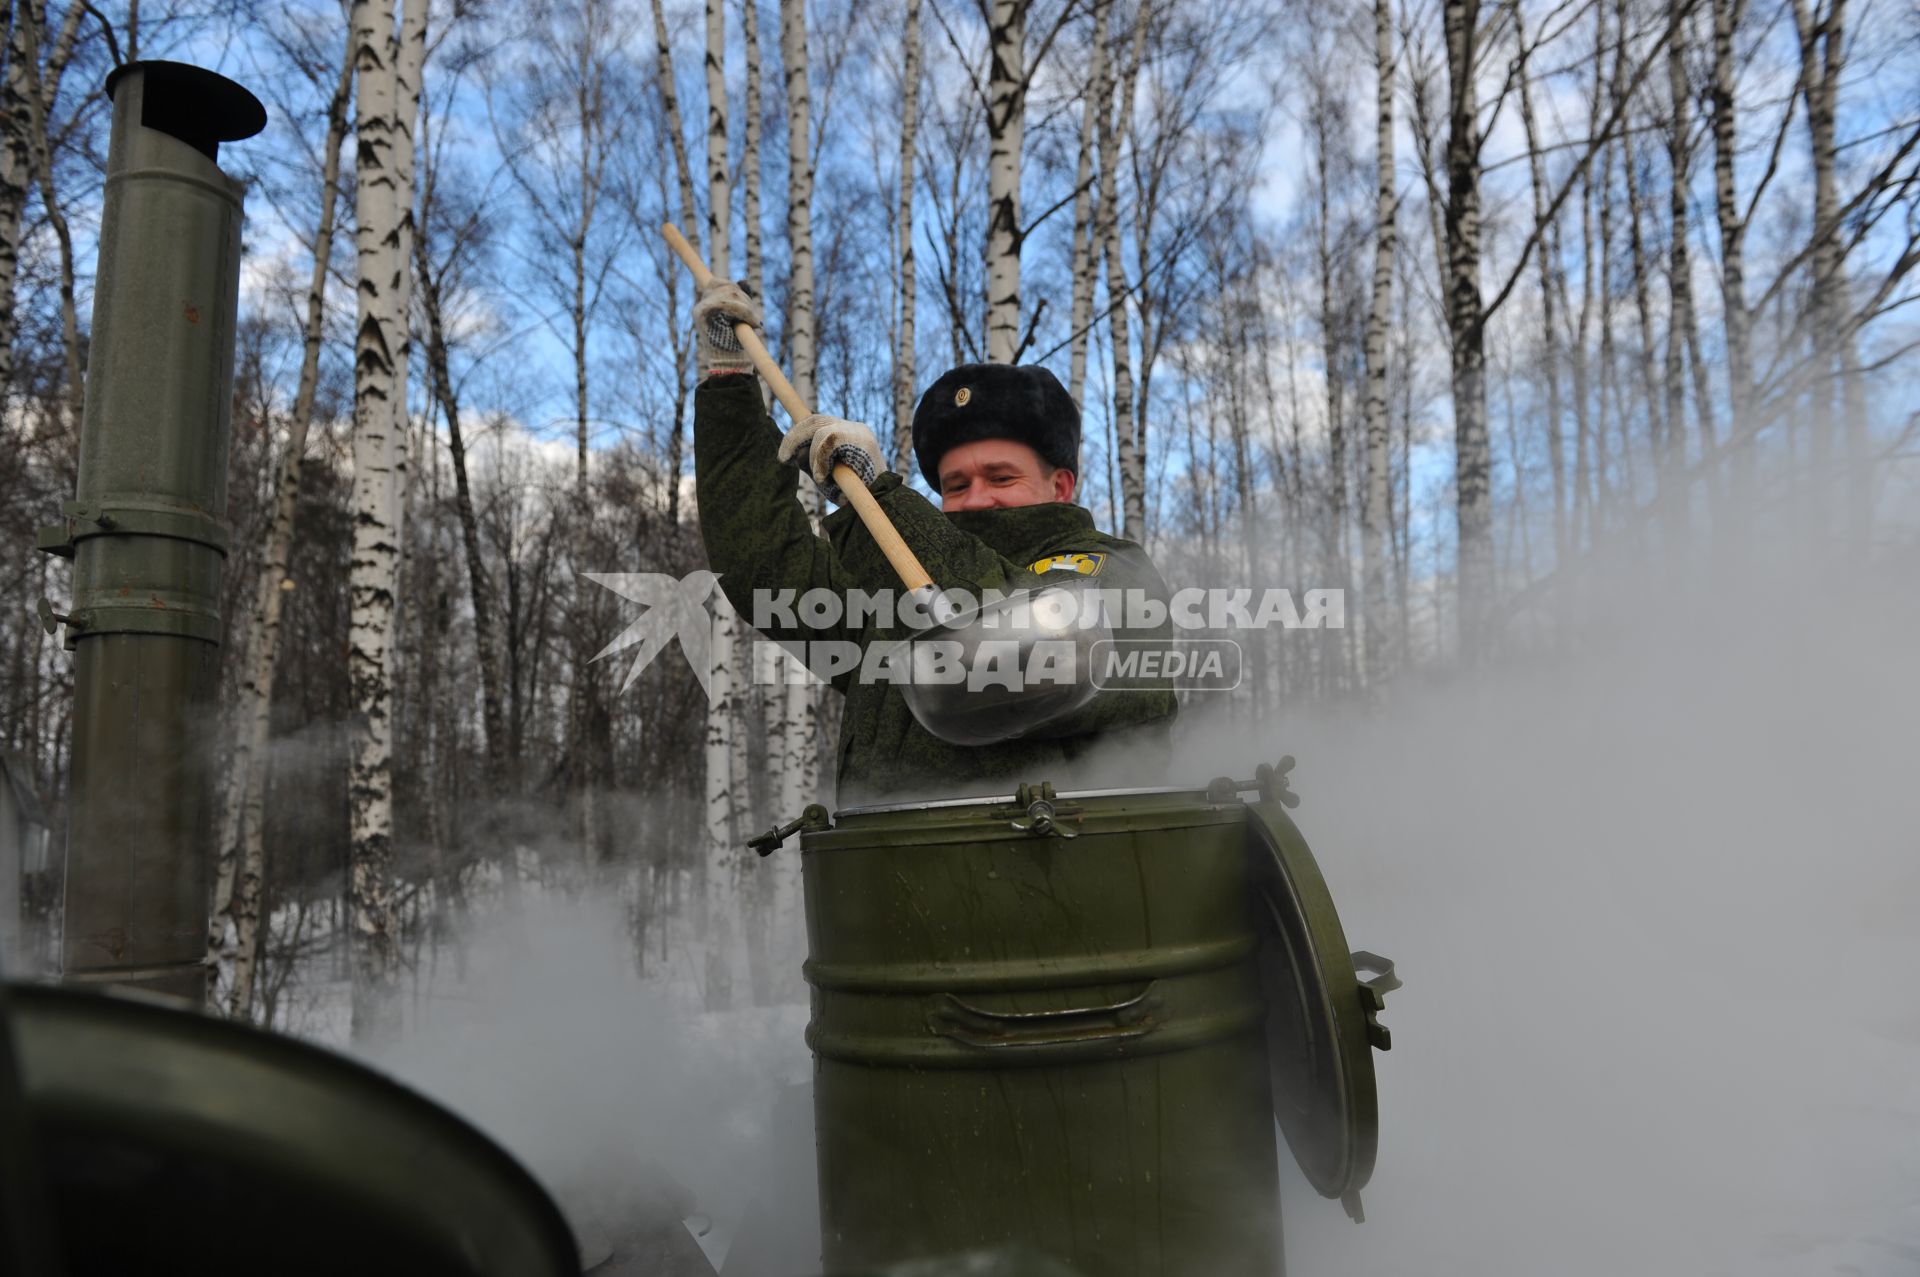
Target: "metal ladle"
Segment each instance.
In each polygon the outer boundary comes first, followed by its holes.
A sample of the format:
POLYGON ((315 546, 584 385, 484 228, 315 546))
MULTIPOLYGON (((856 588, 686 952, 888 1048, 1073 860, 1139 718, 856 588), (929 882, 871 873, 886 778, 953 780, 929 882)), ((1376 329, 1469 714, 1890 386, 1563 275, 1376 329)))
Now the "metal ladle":
POLYGON ((1097 644, 1112 637, 1106 617, 1076 585, 1049 585, 960 613, 946 622, 901 640, 894 650, 912 674, 901 686, 903 696, 916 718, 932 733, 956 745, 987 745, 1029 735, 1086 706, 1099 690, 1090 679, 1097 644))

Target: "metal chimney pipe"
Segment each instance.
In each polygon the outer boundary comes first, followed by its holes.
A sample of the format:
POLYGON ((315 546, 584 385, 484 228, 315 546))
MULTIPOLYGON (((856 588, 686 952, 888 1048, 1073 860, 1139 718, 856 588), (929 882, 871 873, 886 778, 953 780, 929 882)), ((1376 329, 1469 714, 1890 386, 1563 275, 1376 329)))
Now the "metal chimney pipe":
POLYGON ((41 532, 41 548, 73 559, 73 603, 65 620, 75 668, 71 811, 65 875, 62 973, 68 983, 129 986, 202 1002, 214 819, 212 773, 220 632, 219 593, 223 557, 243 189, 215 163, 220 142, 250 137, 265 127, 265 108, 244 88, 206 69, 164 61, 120 66, 106 81, 112 112, 76 497, 63 505, 64 523, 41 532))

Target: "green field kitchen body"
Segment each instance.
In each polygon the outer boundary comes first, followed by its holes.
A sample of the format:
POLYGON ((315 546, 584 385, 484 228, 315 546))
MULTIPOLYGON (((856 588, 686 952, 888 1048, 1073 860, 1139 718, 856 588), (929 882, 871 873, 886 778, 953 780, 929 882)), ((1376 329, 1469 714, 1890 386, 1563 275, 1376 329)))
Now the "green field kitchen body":
POLYGON ((1371 1050, 1389 1045, 1375 1016, 1395 981, 1390 962, 1349 950, 1306 842, 1287 813, 1286 761, 1247 782, 1218 781, 1204 790, 1120 790, 1057 795, 1043 783, 997 799, 809 810, 801 822, 823 1260, 830 1273, 988 1245, 1023 1244, 1066 1261, 1088 1277, 1254 1276, 1282 1272, 1274 1118, 1314 1188, 1359 1214, 1359 1190, 1372 1171, 1377 1125, 1371 1050))

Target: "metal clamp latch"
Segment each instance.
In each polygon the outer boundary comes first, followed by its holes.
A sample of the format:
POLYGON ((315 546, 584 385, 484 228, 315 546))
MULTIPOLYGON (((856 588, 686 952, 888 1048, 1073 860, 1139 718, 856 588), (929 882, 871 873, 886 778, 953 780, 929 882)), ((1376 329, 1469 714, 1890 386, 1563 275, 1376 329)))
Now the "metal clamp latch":
POLYGON ((1384 994, 1402 988, 1402 981, 1396 976, 1394 961, 1367 951, 1353 951, 1350 956, 1356 975, 1370 972, 1370 977, 1359 980, 1358 989, 1365 1016, 1368 1041, 1373 1048, 1383 1051, 1391 1050, 1391 1032, 1377 1021, 1377 1014, 1385 1009, 1384 994))
POLYGON ((1079 819, 1083 809, 1079 804, 1058 798, 1052 782, 1043 782, 1038 785, 1023 782, 1017 788, 1011 803, 994 808, 990 814, 991 818, 1008 820, 1011 828, 1017 832, 1070 839, 1077 836, 1077 831, 1068 828, 1066 821, 1079 819))
POLYGON ((800 816, 749 840, 747 846, 763 858, 770 855, 784 844, 785 840, 796 832, 825 830, 830 827, 831 820, 829 811, 821 804, 809 804, 800 816))
POLYGON ((1251 780, 1235 780, 1229 777, 1216 778, 1208 785, 1206 796, 1211 802, 1228 802, 1242 792, 1257 791, 1261 801, 1276 802, 1289 809, 1298 808, 1301 798, 1290 789, 1289 774, 1297 762, 1293 756, 1285 755, 1275 764, 1259 764, 1251 780))
POLYGON ((1070 840, 1078 836, 1076 832, 1059 823, 1054 803, 1045 799, 1036 799, 1027 808, 1024 821, 1017 818, 1009 823, 1013 830, 1039 837, 1052 836, 1070 840))

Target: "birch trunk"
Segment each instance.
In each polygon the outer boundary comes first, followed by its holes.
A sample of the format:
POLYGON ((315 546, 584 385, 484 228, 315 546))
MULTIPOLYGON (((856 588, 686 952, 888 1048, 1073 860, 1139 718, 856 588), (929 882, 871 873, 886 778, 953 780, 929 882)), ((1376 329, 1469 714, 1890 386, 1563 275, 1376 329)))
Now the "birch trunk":
MULTIPOLYGON (((661 0, 654 0, 651 7, 656 41, 656 76, 662 99, 664 124, 678 188, 682 230, 691 243, 700 241, 694 184, 679 107, 668 32, 661 0)), ((667 507, 669 526, 679 533, 679 480, 683 464, 685 407, 684 382, 676 400, 669 450, 667 507)), ((691 875, 690 909, 696 946, 711 943, 709 855, 701 854, 691 875)), ((708 971, 701 971, 702 987, 712 987, 708 971)), ((677 289, 677 276, 668 284, 670 290, 677 289)))
MULTIPOLYGON (((1612 160, 1620 142, 1609 143, 1603 150, 1597 217, 1598 255, 1603 266, 1599 273, 1598 329, 1599 335, 1598 355, 1600 371, 1596 427, 1597 489, 1596 532, 1607 524, 1612 512, 1615 486, 1610 478, 1607 460, 1609 421, 1618 402, 1618 361, 1614 330, 1614 294, 1610 272, 1603 264, 1612 262, 1613 234, 1612 160)), ((1630 446, 1622 408, 1622 437, 1620 487, 1631 501, 1633 486, 1630 446)))
POLYGON ((683 232, 695 243, 700 242, 697 230, 698 219, 695 203, 695 189, 679 106, 668 32, 661 0, 652 0, 652 11, 656 40, 656 76, 662 97, 663 113, 681 198, 681 224, 683 232))
POLYGON ((593 662, 595 591, 588 591, 579 573, 588 570, 591 549, 590 426, 591 417, 589 331, 599 286, 588 281, 593 274, 589 254, 614 124, 610 121, 600 63, 605 48, 599 43, 604 26, 596 2, 588 5, 577 35, 580 66, 576 83, 574 110, 578 128, 577 219, 566 231, 571 261, 571 353, 573 361, 576 462, 571 547, 575 575, 571 630, 573 675, 569 698, 571 777, 579 802, 582 871, 590 883, 600 863, 599 757, 592 726, 601 720, 600 679, 593 662))
POLYGON ((754 788, 748 740, 756 728, 757 699, 751 663, 752 632, 744 620, 736 614, 729 616, 726 651, 733 665, 734 686, 730 718, 729 763, 731 778, 731 836, 726 863, 737 885, 744 921, 744 937, 750 995, 754 1006, 770 1005, 773 999, 769 941, 773 929, 776 898, 773 867, 764 865, 745 845, 755 826, 754 788))
POLYGON ((724 1011, 732 1006, 732 917, 737 903, 731 893, 733 852, 740 845, 734 786, 745 779, 734 772, 732 727, 736 706, 734 611, 723 594, 715 590, 716 609, 712 630, 709 701, 704 747, 706 853, 702 859, 703 894, 709 919, 704 959, 703 997, 707 1011, 724 1011))
MULTIPOLYGON (((757 996, 766 983, 762 894, 733 891, 742 881, 740 860, 749 819, 749 772, 746 739, 750 682, 740 664, 744 626, 719 592, 713 635, 714 668, 705 759, 709 850, 706 864, 718 890, 709 892, 710 905, 718 910, 713 941, 708 949, 706 992, 708 1010, 725 1010, 732 1001, 732 936, 738 910, 744 905, 752 915, 744 919, 750 984, 757 996)), ((726 119, 724 0, 708 0, 706 72, 708 99, 709 250, 711 267, 720 278, 730 278, 731 201, 728 168, 729 138, 726 119)))
POLYGON ((1363 681, 1371 688, 1382 682, 1395 657, 1393 636, 1386 622, 1388 558, 1382 551, 1383 531, 1389 526, 1390 474, 1387 386, 1387 337, 1392 301, 1392 278, 1396 241, 1397 190, 1394 160, 1393 88, 1395 63, 1391 0, 1375 0, 1376 138, 1376 194, 1374 259, 1369 312, 1365 338, 1365 438, 1366 486, 1361 519, 1364 605, 1363 616, 1363 681))
POLYGON ((1485 372, 1485 317, 1480 286, 1480 136, 1477 116, 1478 0, 1443 0, 1443 19, 1449 74, 1449 116, 1445 158, 1448 192, 1444 210, 1446 314, 1451 341, 1451 378, 1455 421, 1458 627, 1460 659, 1473 664, 1485 658, 1492 637, 1495 582, 1485 372))
POLYGON ((1685 476, 1687 457, 1685 379, 1686 336, 1691 324, 1692 301, 1688 244, 1688 217, 1690 154, 1688 91, 1684 62, 1685 40, 1684 10, 1680 0, 1670 0, 1666 44, 1670 116, 1666 148, 1670 177, 1668 267, 1670 307, 1664 371, 1667 432, 1661 457, 1664 519, 1668 532, 1668 554, 1678 553, 1688 520, 1689 492, 1685 476))
POLYGON ((23 3, 14 5, 9 26, 6 73, 0 80, 0 396, 10 396, 13 383, 13 346, 18 328, 15 302, 18 256, 23 234, 25 209, 34 179, 29 126, 29 93, 33 92, 26 62, 31 48, 37 43, 28 27, 34 19, 33 6, 23 3))
POLYGON ((1839 247, 1838 204, 1835 175, 1836 84, 1843 60, 1842 43, 1846 0, 1831 0, 1825 12, 1809 11, 1807 0, 1793 0, 1791 8, 1801 53, 1800 88, 1807 110, 1810 160, 1814 175, 1810 310, 1814 364, 1811 375, 1814 487, 1813 515, 1817 531, 1825 531, 1831 463, 1834 449, 1834 376, 1841 371, 1839 331, 1842 260, 1839 247))
MULTIPOLYGON (((449 453, 455 485, 455 499, 474 620, 477 663, 481 674, 482 716, 488 793, 496 801, 509 799, 517 788, 518 778, 512 774, 503 693, 504 678, 494 586, 486 568, 467 464, 461 404, 451 375, 449 345, 445 329, 441 280, 436 277, 427 259, 424 233, 416 239, 415 261, 426 327, 429 386, 447 424, 449 453)), ((434 175, 426 173, 421 201, 423 222, 432 215, 434 175)), ((518 879, 510 871, 504 879, 510 892, 518 879)))
MULTIPOLYGON (((745 57, 742 181, 746 280, 756 296, 766 297, 761 232, 762 61, 759 33, 758 0, 742 0, 742 35, 745 57)), ((798 866, 789 858, 777 857, 749 868, 755 908, 769 920, 759 937, 750 936, 750 977, 757 967, 751 944, 773 938, 784 940, 798 915, 799 882, 798 866)), ((798 729, 789 723, 788 694, 780 674, 780 658, 772 657, 763 665, 741 667, 755 669, 755 690, 767 743, 767 757, 777 764, 786 757, 790 732, 798 729)), ((775 820, 785 820, 799 810, 785 807, 787 795, 776 783, 769 794, 775 820)), ((742 636, 751 649, 754 635, 747 630, 742 636)), ((784 945, 778 951, 783 962, 788 952, 784 945)), ((762 991, 755 986, 755 1001, 762 1000, 762 991)), ((736 747, 744 750, 744 739, 736 747)))
MULTIPOLYGON (((1574 552, 1598 540, 1596 513, 1604 504, 1594 490, 1596 475, 1604 486, 1604 465, 1598 463, 1588 345, 1595 309, 1595 202, 1607 203, 1610 171, 1606 166, 1611 147, 1602 147, 1600 177, 1587 181, 1581 195, 1581 227, 1582 297, 1575 330, 1570 343, 1576 434, 1574 480, 1570 538, 1574 552)), ((1592 63, 1593 78, 1589 101, 1589 118, 1601 119, 1605 62, 1597 53, 1605 44, 1605 7, 1595 6, 1595 56, 1592 63)), ((1608 249, 1604 244, 1597 249, 1603 262, 1608 249)), ((1605 431, 1603 416, 1599 429, 1605 431)))
MULTIPOLYGON (((1660 461, 1665 439, 1664 405, 1655 358, 1656 349, 1649 282, 1650 267, 1643 229, 1646 212, 1640 179, 1638 151, 1631 126, 1621 131, 1620 152, 1627 199, 1627 229, 1631 283, 1638 324, 1639 347, 1634 355, 1646 414, 1649 455, 1655 472, 1655 501, 1662 498, 1660 461)), ((1631 107, 1619 105, 1629 93, 1628 76, 1629 8, 1625 0, 1616 4, 1615 62, 1612 95, 1624 122, 1631 119, 1631 107)), ((1629 427, 1631 416, 1624 397, 1619 407, 1623 456, 1628 478, 1625 496, 1630 506, 1637 498, 1633 476, 1632 443, 1629 427)))
MULTIPOLYGON (((681 206, 681 229, 691 242, 699 243, 695 190, 679 107, 668 32, 661 0, 652 0, 651 6, 656 42, 656 76, 662 98, 664 122, 677 179, 681 206)), ((685 403, 682 396, 676 402, 669 443, 667 506, 669 527, 677 529, 679 522, 679 479, 684 461, 685 403)))
POLYGON ((813 178, 808 51, 804 0, 781 0, 781 45, 787 104, 789 173, 789 193, 787 223, 790 252, 788 335, 789 376, 805 403, 818 409, 816 400, 815 291, 811 213, 813 178))
MULTIPOLYGON (((1347 555, 1348 477, 1344 381, 1340 355, 1342 335, 1333 273, 1331 148, 1347 146, 1348 138, 1335 139, 1326 96, 1330 91, 1323 76, 1316 76, 1311 113, 1314 160, 1316 262, 1320 289, 1318 319, 1321 326, 1327 446, 1326 514, 1324 571, 1333 587, 1345 590, 1349 568, 1347 555)), ((1345 635, 1330 631, 1320 637, 1344 640, 1345 635)), ((1148 265, 1142 252, 1141 270, 1143 279, 1148 265)), ((1143 348, 1146 341, 1146 321, 1143 314, 1143 348)), ((1142 377, 1142 397, 1146 392, 1146 381, 1142 377)))
MULTIPOLYGON (((787 222, 790 263, 787 323, 789 375, 802 400, 817 408, 813 249, 811 217, 813 178, 811 139, 811 104, 804 0, 781 0, 781 47, 787 110, 789 171, 787 222)), ((785 688, 785 754, 779 763, 783 812, 793 816, 817 796, 820 787, 817 691, 813 683, 796 681, 785 688)))
POLYGON ((1069 392, 1076 404, 1082 404, 1096 283, 1093 202, 1094 162, 1098 137, 1097 120, 1111 97, 1107 56, 1109 18, 1112 0, 1094 0, 1088 88, 1083 105, 1077 160, 1070 264, 1072 283, 1069 392))
POLYGON ((62 358, 62 392, 59 403, 61 429, 70 438, 77 437, 84 398, 84 362, 78 316, 75 258, 70 225, 56 190, 49 121, 77 33, 80 16, 89 6, 70 4, 42 68, 42 35, 45 30, 45 0, 26 0, 14 7, 14 29, 20 56, 10 60, 9 77, 16 68, 24 75, 27 166, 41 196, 41 214, 55 238, 58 252, 58 287, 62 358))
POLYGON ((1650 264, 1643 233, 1645 207, 1637 174, 1637 157, 1630 135, 1624 142, 1624 171, 1628 196, 1628 229, 1630 267, 1640 340, 1637 361, 1647 417, 1647 434, 1650 457, 1656 474, 1656 501, 1665 501, 1668 476, 1663 463, 1666 435, 1665 404, 1661 394, 1661 379, 1655 363, 1656 346, 1649 281, 1650 264))
POLYGON ((900 264, 899 323, 893 374, 894 429, 893 434, 894 468, 904 476, 911 476, 914 467, 911 427, 915 398, 916 306, 917 290, 913 210, 920 86, 921 31, 920 0, 906 0, 902 87, 897 224, 897 248, 900 264))
POLYGON ((729 138, 726 114, 727 96, 725 77, 725 0, 706 0, 706 40, 705 73, 707 93, 707 155, 709 196, 708 219, 709 267, 719 279, 730 279, 730 222, 731 192, 728 162, 729 138))
POLYGON ((1556 569, 1569 561, 1569 521, 1566 496, 1564 455, 1559 303, 1565 287, 1556 277, 1560 267, 1560 246, 1556 219, 1549 221, 1550 198, 1527 64, 1528 48, 1520 10, 1514 9, 1515 38, 1520 50, 1517 77, 1523 128, 1527 144, 1535 225, 1540 238, 1537 254, 1542 304, 1542 356, 1548 399, 1545 427, 1545 442, 1548 455, 1556 569))
POLYGON ((1020 194, 1025 115, 1025 25, 1029 0, 991 0, 988 18, 988 185, 989 215, 987 252, 987 362, 1013 364, 1019 355, 1021 247, 1022 239, 1020 194))
POLYGON ((1121 139, 1130 131, 1137 72, 1142 59, 1152 0, 1139 0, 1127 56, 1117 77, 1114 86, 1115 98, 1110 111, 1103 106, 1099 126, 1098 239, 1105 263, 1113 366, 1113 425, 1120 492, 1121 536, 1138 543, 1144 537, 1145 457, 1136 440, 1129 315, 1129 287, 1125 274, 1118 196, 1121 139))
POLYGON ((397 33, 389 10, 371 0, 354 0, 353 25, 357 82, 356 240, 358 271, 353 450, 355 529, 351 565, 349 681, 354 710, 349 763, 350 864, 349 882, 354 950, 352 1035, 363 1043, 397 1027, 397 921, 392 874, 392 673, 401 535, 410 268, 413 131, 424 51, 426 0, 404 0, 397 33))
POLYGON ((1575 433, 1573 470, 1566 553, 1576 556, 1591 537, 1591 524, 1595 504, 1592 491, 1594 475, 1591 367, 1587 345, 1592 328, 1594 304, 1594 265, 1590 255, 1593 236, 1592 202, 1588 192, 1582 195, 1581 216, 1582 296, 1569 345, 1571 392, 1575 433))
MULTIPOLYGON (((328 113, 328 126, 322 153, 322 207, 311 243, 312 263, 304 322, 302 360, 285 453, 278 474, 265 554, 257 585, 248 646, 248 672, 240 690, 239 725, 232 764, 234 779, 227 801, 231 810, 224 824, 234 830, 237 845, 224 839, 220 851, 215 913, 209 939, 210 959, 216 956, 224 937, 226 914, 230 912, 235 931, 235 955, 229 1014, 242 1021, 251 1017, 258 949, 259 909, 264 871, 264 813, 272 696, 280 649, 281 621, 286 596, 296 585, 289 571, 306 443, 315 405, 324 332, 325 302, 339 195, 340 156, 346 132, 354 66, 354 43, 350 38, 328 113)), ((209 961, 209 980, 218 967, 209 961)))
POLYGON ((1726 545, 1744 544, 1746 520, 1754 495, 1754 449, 1742 439, 1748 426, 1753 389, 1751 322, 1746 298, 1744 251, 1746 224, 1738 206, 1735 172, 1737 137, 1735 89, 1734 38, 1745 0, 1712 0, 1713 38, 1711 105, 1714 144, 1715 202, 1721 245, 1721 290, 1729 388, 1730 437, 1734 446, 1730 467, 1730 497, 1726 545))
POLYGON ((949 165, 945 205, 946 213, 940 215, 943 258, 936 264, 948 313, 947 328, 952 366, 970 361, 972 344, 967 329, 964 304, 959 284, 959 229, 965 165, 957 161, 949 165))
POLYGON ((460 402, 450 376, 449 355, 438 288, 422 260, 420 267, 428 341, 428 369, 433 393, 447 423, 457 511, 475 621, 476 654, 482 681, 482 713, 488 784, 492 797, 507 798, 516 786, 508 754, 502 690, 503 680, 494 591, 485 564, 468 471, 460 402))
POLYGON ((761 231, 761 199, 762 87, 758 16, 758 0, 742 0, 742 35, 745 57, 742 173, 745 262, 746 279, 756 297, 765 297, 761 231))

